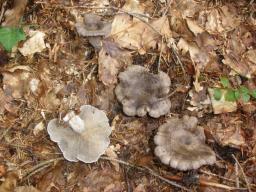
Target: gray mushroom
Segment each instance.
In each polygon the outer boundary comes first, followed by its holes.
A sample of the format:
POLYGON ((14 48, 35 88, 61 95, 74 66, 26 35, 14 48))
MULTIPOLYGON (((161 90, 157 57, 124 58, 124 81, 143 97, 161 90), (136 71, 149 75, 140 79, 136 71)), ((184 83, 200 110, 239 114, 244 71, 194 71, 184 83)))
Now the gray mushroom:
POLYGON ((137 65, 133 65, 128 67, 126 71, 119 73, 119 81, 120 81, 115 90, 115 93, 119 102, 122 103, 124 113, 129 116, 144 116, 148 113, 152 117, 157 118, 169 112, 171 105, 169 98, 168 100, 168 95, 170 87, 170 80, 169 76, 165 73, 161 71, 157 74, 153 74, 149 72, 146 68, 137 65))
POLYGON ((168 122, 160 126, 156 135, 154 139, 155 144, 157 145, 155 149, 155 155, 160 158, 161 162, 172 167, 177 169, 182 170, 198 169, 200 166, 208 164, 213 164, 216 160, 215 154, 210 147, 205 144, 205 137, 203 128, 197 125, 197 118, 193 117, 185 116, 181 119, 175 118, 171 118, 168 122))
POLYGON ((81 36, 88 37, 89 42, 97 49, 99 50, 101 46, 101 41, 103 36, 104 37, 106 36, 110 33, 111 29, 111 22, 102 21, 102 18, 99 16, 95 14, 90 13, 84 15, 84 20, 85 21, 76 23, 76 27, 77 31, 81 36))
POLYGON ((88 105, 84 105, 80 107, 80 113, 77 115, 72 111, 66 115, 62 120, 67 123, 60 122, 56 119, 52 119, 49 123, 47 129, 48 132, 52 141, 57 142, 58 145, 63 154, 65 159, 76 162, 80 160, 86 163, 96 162, 103 153, 104 153, 110 142, 109 137, 111 133, 111 128, 108 122, 109 120, 104 112, 92 106, 88 105))

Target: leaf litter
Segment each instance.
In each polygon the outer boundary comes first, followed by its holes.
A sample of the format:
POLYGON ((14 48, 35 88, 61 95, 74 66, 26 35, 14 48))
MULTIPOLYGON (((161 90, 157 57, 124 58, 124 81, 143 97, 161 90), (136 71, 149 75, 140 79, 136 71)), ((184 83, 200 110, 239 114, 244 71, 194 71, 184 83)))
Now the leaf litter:
MULTIPOLYGON (((251 93, 250 102, 218 100, 213 96, 210 90, 219 87, 218 78, 225 76, 232 81, 232 88, 236 90, 245 85, 251 90, 255 90, 255 2, 242 0, 238 1, 185 0, 181 2, 177 0, 152 2, 135 0, 124 1, 100 1, 96 0, 84 1, 15 1, 0 1, 1 11, 1 30, 14 29, 12 33, 7 33, 8 42, 3 35, 0 39, 1 48, 0 89, 0 168, 5 167, 1 175, 0 189, 7 186, 7 190, 30 191, 169 191, 178 188, 188 191, 195 189, 202 191, 213 190, 255 190, 255 162, 253 158, 256 153, 256 135, 253 111, 256 103, 251 93), (109 148, 105 146, 97 163, 85 164, 81 162, 74 163, 63 160, 63 155, 57 144, 51 141, 45 126, 54 118, 62 120, 69 111, 79 115, 79 108, 84 105, 92 105, 104 111, 110 120, 110 125, 113 130, 108 140, 109 148), (205 147, 211 155, 216 154, 216 162, 204 160, 194 164, 187 160, 171 168, 165 165, 166 161, 154 154, 155 145, 153 139, 170 118, 187 116, 197 117, 200 128, 199 135, 197 128, 187 131, 182 128, 177 129, 177 134, 182 132, 181 140, 189 141, 187 134, 194 140, 198 135, 201 143, 200 147, 205 147), (153 96, 155 100, 170 102, 163 112, 154 115, 150 110, 140 110, 139 116, 127 116, 122 102, 115 90, 122 85, 122 89, 132 86, 123 95, 127 101, 137 101, 132 93, 147 89, 141 85, 153 86, 149 82, 160 74, 169 78, 167 86, 161 86, 163 82, 159 83, 156 91, 149 88, 146 95, 153 96), (139 72, 133 72, 126 80, 119 77, 135 66, 145 69, 150 78, 134 77, 139 72), (33 40, 28 31, 37 32, 38 37, 33 40), (195 170, 181 171, 174 168, 189 169, 191 164, 195 170), (18 177, 12 175, 12 171, 19 173, 18 177), (8 188, 8 181, 13 187, 8 188), (1 49, 9 51, 13 50, 12 54, 1 49), (21 52, 25 47, 27 52, 21 52), (129 82, 137 80, 134 84, 129 82), (235 79, 240 79, 238 84, 235 79)), ((69 119, 58 127, 58 131, 64 126, 71 131, 69 119)), ((139 99, 143 106, 153 99, 139 99)), ((231 91, 224 87, 220 87, 225 91, 231 91)), ((71 125, 76 128, 76 121, 71 125)))

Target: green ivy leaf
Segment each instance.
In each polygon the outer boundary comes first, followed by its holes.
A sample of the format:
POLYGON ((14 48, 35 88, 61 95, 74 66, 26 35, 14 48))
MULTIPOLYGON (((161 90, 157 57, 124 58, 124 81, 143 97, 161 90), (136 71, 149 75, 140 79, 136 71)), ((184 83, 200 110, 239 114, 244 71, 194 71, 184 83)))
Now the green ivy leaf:
POLYGON ((226 88, 230 87, 230 83, 228 78, 226 77, 220 77, 220 81, 223 87, 226 88))
POLYGON ((222 96, 222 94, 221 89, 217 88, 214 88, 214 96, 215 100, 220 100, 222 96))
POLYGON ((249 94, 249 89, 248 88, 244 86, 240 86, 239 88, 239 92, 242 94, 249 94))
POLYGON ((15 45, 17 45, 18 42, 22 40, 25 40, 26 38, 25 34, 22 28, 8 27, 0 27, 0 45, 1 43, 5 50, 10 52, 15 45))
POLYGON ((256 88, 254 91, 253 89, 250 93, 250 95, 254 98, 256 98, 256 88))
POLYGON ((241 97, 243 101, 244 102, 248 102, 250 99, 250 95, 247 93, 243 93, 241 96, 241 97))
POLYGON ((234 90, 234 94, 237 101, 241 96, 240 93, 238 90, 234 90))
POLYGON ((226 101, 230 101, 231 102, 236 101, 235 93, 236 92, 230 89, 228 89, 225 95, 225 99, 226 101))

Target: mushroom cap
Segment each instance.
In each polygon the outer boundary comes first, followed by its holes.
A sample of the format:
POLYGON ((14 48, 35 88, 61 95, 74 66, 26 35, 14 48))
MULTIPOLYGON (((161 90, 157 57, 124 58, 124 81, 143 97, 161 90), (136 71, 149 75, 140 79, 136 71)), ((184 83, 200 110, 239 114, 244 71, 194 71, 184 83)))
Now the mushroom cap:
POLYGON ((105 36, 110 32, 111 28, 111 23, 109 22, 105 22, 101 20, 101 17, 95 14, 90 13, 84 15, 84 20, 81 24, 80 22, 75 25, 77 30, 80 35, 87 37, 105 36))
POLYGON ((197 119, 194 117, 185 116, 181 119, 175 118, 171 118, 168 122, 160 126, 156 135, 154 139, 155 144, 157 145, 155 149, 155 155, 159 157, 162 163, 163 163, 177 169, 182 170, 198 169, 201 166, 207 164, 213 164, 216 160, 214 151, 209 147, 205 143, 205 137, 203 128, 197 125, 197 119))
POLYGON ((171 105, 170 101, 167 97, 169 92, 171 82, 169 76, 165 73, 161 71, 157 74, 153 74, 148 72, 146 68, 138 65, 133 65, 128 67, 126 71, 119 73, 119 79, 120 81, 115 90, 115 93, 119 102, 122 103, 124 113, 129 116, 144 116, 148 113, 152 117, 157 118, 169 112, 171 105))
POLYGON ((53 119, 48 123, 47 130, 49 134, 52 141, 57 142, 58 145, 63 154, 65 159, 76 162, 80 160, 86 163, 96 162, 99 158, 105 151, 109 144, 110 143, 109 136, 112 130, 109 124, 106 114, 102 111, 92 106, 88 105, 84 105, 80 107, 80 114, 73 117, 75 121, 76 117, 84 122, 80 125, 85 127, 79 129, 79 132, 73 130, 71 126, 64 123, 59 122, 58 119, 53 119))

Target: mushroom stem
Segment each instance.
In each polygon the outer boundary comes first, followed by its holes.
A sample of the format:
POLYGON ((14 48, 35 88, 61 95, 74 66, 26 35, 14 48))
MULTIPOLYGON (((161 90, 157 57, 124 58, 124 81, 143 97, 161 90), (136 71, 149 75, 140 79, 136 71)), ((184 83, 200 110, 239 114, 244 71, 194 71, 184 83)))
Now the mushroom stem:
POLYGON ((68 121, 70 122, 68 122, 71 127, 75 132, 80 133, 84 132, 85 130, 85 128, 84 121, 77 115, 73 117, 68 121))
POLYGON ((85 131, 85 127, 84 122, 79 116, 74 113, 74 111, 72 111, 67 114, 66 115, 63 119, 63 120, 69 124, 74 131, 78 133, 83 133, 81 132, 85 131))

